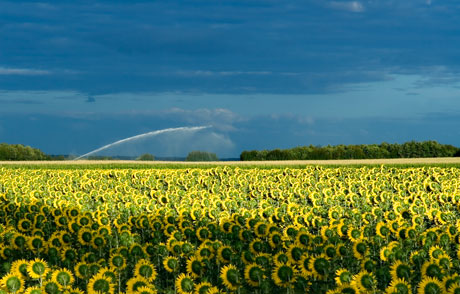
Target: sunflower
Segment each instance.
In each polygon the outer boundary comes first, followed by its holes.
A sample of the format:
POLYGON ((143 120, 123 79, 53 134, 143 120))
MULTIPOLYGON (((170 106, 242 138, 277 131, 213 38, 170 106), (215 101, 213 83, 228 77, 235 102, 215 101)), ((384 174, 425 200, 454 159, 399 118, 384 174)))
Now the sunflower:
POLYGON ((200 245, 196 252, 196 255, 199 260, 202 261, 206 259, 210 259, 213 258, 214 254, 212 248, 203 243, 204 244, 200 245))
POLYGON ((134 270, 134 276, 140 276, 144 278, 150 282, 152 282, 156 279, 157 273, 155 268, 153 264, 151 264, 148 260, 144 259, 140 259, 137 263, 134 270))
POLYGON ((311 271, 312 275, 319 279, 323 279, 328 273, 330 265, 329 258, 324 254, 322 254, 311 258, 309 262, 309 266, 308 266, 311 271))
POLYGON ((363 237, 363 234, 362 229, 361 229, 354 227, 350 227, 348 231, 347 230, 347 235, 351 242, 355 243, 363 237))
POLYGON ((273 257, 273 261, 275 264, 276 265, 287 263, 289 262, 289 257, 284 251, 280 251, 273 257))
POLYGON ((386 293, 389 294, 411 294, 412 292, 410 283, 405 280, 406 279, 402 279, 396 278, 398 279, 392 279, 392 280, 389 286, 386 290, 386 293))
POLYGON ((451 268, 452 262, 451 258, 450 256, 446 254, 441 254, 443 255, 439 255, 437 259, 438 260, 438 264, 445 270, 447 271, 451 268))
POLYGON ((28 219, 24 218, 18 222, 17 227, 21 232, 25 233, 31 230, 32 226, 32 222, 28 219))
POLYGON ((106 244, 107 243, 105 238, 104 236, 97 233, 94 237, 91 242, 91 246, 96 250, 104 248, 104 247, 106 244))
POLYGON ((41 279, 46 276, 49 271, 49 268, 47 262, 41 259, 37 258, 28 263, 27 267, 27 271, 29 275, 32 279, 41 279))
POLYGON ((222 268, 220 274, 220 278, 222 279, 223 283, 229 290, 233 291, 237 290, 241 282, 239 273, 236 267, 235 266, 230 264, 231 265, 227 265, 222 268))
POLYGON ((250 242, 249 246, 249 250, 255 255, 262 252, 264 249, 264 242, 263 242, 259 239, 254 239, 254 240, 250 242))
POLYGON ((245 269, 244 274, 245 279, 248 284, 254 287, 258 287, 261 281, 261 280, 265 278, 264 271, 262 267, 255 263, 254 263, 247 265, 245 269))
POLYGON ((242 260, 244 264, 249 264, 253 262, 254 262, 255 258, 253 253, 247 250, 246 250, 241 253, 241 260, 242 260))
POLYGON ((233 252, 231 247, 226 245, 219 247, 219 248, 217 252, 217 257, 221 263, 222 262, 224 264, 228 263, 232 260, 231 259, 233 252))
POLYGON ((275 231, 271 233, 270 234, 268 238, 268 242, 271 248, 274 249, 278 247, 282 242, 283 238, 282 234, 276 231, 275 231))
POLYGON ((11 293, 22 292, 24 289, 25 282, 21 274, 17 273, 10 273, 6 275, 0 280, 0 282, 1 288, 6 290, 6 291, 11 293))
POLYGON ((69 270, 65 269, 58 269, 52 272, 52 281, 53 281, 58 285, 60 289, 65 289, 71 286, 71 285, 74 281, 74 279, 73 275, 69 270))
POLYGON ((451 286, 455 284, 460 283, 460 277, 456 272, 455 274, 447 276, 442 280, 442 282, 446 291, 448 291, 451 286))
POLYGON ((444 250, 438 246, 434 246, 430 248, 429 253, 430 257, 434 259, 438 259, 441 256, 446 254, 444 250))
POLYGON ((206 294, 224 294, 224 292, 219 290, 218 288, 214 286, 215 287, 212 287, 208 289, 207 290, 205 293, 206 294))
POLYGON ((394 280, 401 279, 405 279, 406 281, 410 281, 411 275, 411 268, 409 264, 401 262, 402 261, 398 260, 391 266, 390 273, 393 281, 394 280))
POLYGON ((129 252, 130 256, 136 258, 136 259, 143 258, 145 257, 145 253, 143 248, 140 244, 136 243, 135 243, 133 244, 132 244, 129 250, 129 252))
POLYGON ((193 278, 197 278, 201 276, 203 272, 204 268, 204 264, 195 256, 193 256, 189 258, 186 263, 187 273, 193 277, 193 278))
POLYGON ((444 293, 442 282, 440 281, 436 278, 430 277, 426 277, 426 276, 420 281, 417 293, 420 294, 427 294, 425 293, 434 294, 439 294, 444 293))
POLYGON ((148 280, 142 277, 137 276, 130 279, 126 282, 126 289, 128 293, 132 293, 137 291, 139 288, 144 287, 151 287, 151 285, 148 281, 148 280))
POLYGON ((295 244, 292 244, 288 247, 287 254, 289 258, 289 261, 293 263, 299 263, 303 256, 303 245, 297 243, 293 243, 295 244))
POLYGON ((441 277, 443 273, 442 269, 436 261, 432 259, 432 260, 427 261, 423 264, 421 269, 422 277, 440 278, 441 277))
POLYGON ((330 244, 324 247, 324 252, 328 258, 332 258, 336 257, 337 253, 336 248, 333 244, 330 244))
POLYGON ((178 258, 176 257, 168 256, 170 257, 166 257, 163 261, 164 268, 169 272, 171 273, 179 271, 179 267, 180 267, 178 258))
POLYGON ((376 288, 377 284, 376 278, 373 274, 366 271, 362 271, 353 277, 352 284, 356 285, 361 291, 366 292, 371 291, 376 288))
POLYGON ((121 254, 115 254, 111 256, 109 260, 110 267, 120 271, 124 269, 127 265, 127 262, 125 257, 121 254))
POLYGON ((338 286, 351 283, 352 281, 353 276, 350 271, 344 268, 343 268, 336 270, 336 275, 335 280, 338 286))
POLYGON ((89 279, 89 278, 91 274, 90 269, 88 264, 84 262, 80 262, 76 264, 74 268, 75 274, 77 277, 84 280, 89 279))
POLYGON ((204 294, 208 293, 208 290, 212 288, 212 284, 208 282, 202 282, 200 283, 195 285, 195 290, 194 294, 204 294))
POLYGON ((41 288, 37 286, 32 286, 34 287, 29 287, 25 290, 24 294, 45 294, 44 290, 41 288))
POLYGON ((144 286, 137 288, 137 290, 132 294, 157 294, 156 288, 155 290, 153 287, 149 287, 144 286))
POLYGON ((16 273, 20 275, 25 279, 29 278, 28 277, 28 273, 27 268, 29 263, 28 261, 23 259, 21 259, 14 261, 11 265, 11 273, 16 273))
POLYGON ((26 244, 27 242, 26 236, 20 233, 15 233, 11 241, 12 244, 14 248, 18 250, 22 250, 26 244))
POLYGON ((299 244, 305 248, 308 246, 312 239, 310 234, 306 231, 300 230, 296 236, 296 240, 294 241, 298 244, 299 244))
POLYGON ((351 283, 352 284, 345 283, 341 285, 335 290, 337 291, 332 293, 336 293, 341 294, 339 293, 348 294, 356 294, 361 293, 359 289, 355 284, 351 283))
POLYGON ((458 282, 453 284, 449 287, 449 288, 447 292, 449 294, 460 294, 460 283, 458 282))
POLYGON ((91 242, 93 238, 92 232, 90 229, 86 228, 83 228, 78 231, 78 240, 80 244, 85 245, 91 245, 91 242))
POLYGON ((390 230, 388 226, 387 226, 385 222, 381 221, 376 225, 376 232, 380 237, 385 238, 390 234, 390 230))
POLYGON ((267 224, 263 223, 264 222, 260 222, 256 224, 254 228, 254 233, 255 233, 257 237, 261 238, 267 236, 268 232, 268 228, 267 224))
POLYGON ((189 294, 193 293, 194 287, 194 282, 191 276, 190 276, 183 273, 176 278, 175 285, 177 293, 182 294, 189 294))
POLYGON ((353 256, 359 260, 364 258, 365 257, 368 250, 368 247, 366 243, 363 239, 359 239, 354 242, 353 243, 353 256))
POLYGON ((96 274, 90 279, 88 284, 87 287, 87 293, 89 294, 106 293, 113 294, 115 289, 115 285, 111 282, 109 278, 105 277, 100 274, 96 274))
POLYGON ((55 282, 51 280, 48 280, 44 282, 43 285, 44 292, 48 294, 56 294, 60 293, 59 285, 55 282))
POLYGON ((272 278, 275 284, 281 287, 287 288, 288 287, 296 281, 297 277, 297 272, 295 267, 289 264, 280 264, 282 265, 277 265, 273 270, 272 274, 272 278))

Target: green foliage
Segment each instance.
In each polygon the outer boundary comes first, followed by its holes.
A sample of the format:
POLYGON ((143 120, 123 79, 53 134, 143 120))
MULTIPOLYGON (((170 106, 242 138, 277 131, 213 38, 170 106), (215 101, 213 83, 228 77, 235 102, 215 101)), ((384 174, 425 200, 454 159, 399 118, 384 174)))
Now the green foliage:
POLYGON ((143 154, 137 158, 136 159, 136 160, 143 161, 154 161, 155 159, 154 155, 146 153, 147 154, 143 154))
POLYGON ((217 161, 219 160, 216 154, 214 153, 203 151, 191 151, 188 155, 187 154, 186 161, 217 161))
POLYGON ((0 143, 0 160, 10 161, 21 160, 25 161, 32 160, 48 160, 50 156, 48 156, 38 149, 29 146, 25 146, 20 144, 12 144, 0 143))
POLYGON ((401 144, 391 144, 384 142, 379 145, 375 144, 369 145, 357 145, 317 146, 301 146, 289 149, 283 149, 265 150, 259 151, 255 150, 249 151, 243 151, 240 156, 241 161, 279 160, 317 160, 340 159, 369 159, 394 158, 449 157, 460 156, 460 148, 450 145, 444 145, 434 141, 419 142, 411 141, 401 144))

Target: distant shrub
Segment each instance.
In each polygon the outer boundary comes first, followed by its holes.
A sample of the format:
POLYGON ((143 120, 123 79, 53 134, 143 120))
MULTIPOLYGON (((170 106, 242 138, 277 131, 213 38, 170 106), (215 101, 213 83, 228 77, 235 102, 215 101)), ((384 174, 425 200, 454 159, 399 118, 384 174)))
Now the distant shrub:
POLYGON ((301 146, 289 149, 260 150, 244 151, 240 154, 240 161, 261 160, 316 160, 339 159, 366 159, 389 158, 410 158, 433 157, 456 157, 460 156, 460 149, 451 145, 444 145, 434 141, 429 141, 419 142, 411 141, 400 144, 391 144, 384 142, 380 144, 360 145, 315 146, 311 145, 307 146, 301 146))
POLYGON ((187 161, 217 161, 219 160, 216 154, 214 153, 203 151, 192 151, 187 155, 186 160, 187 161))
POLYGON ((143 154, 137 158, 136 159, 136 160, 141 161, 154 161, 155 159, 154 155, 146 153, 147 154, 143 154))
POLYGON ((48 160, 50 157, 38 149, 29 146, 25 146, 21 144, 14 144, 0 143, 0 160, 12 161, 36 160, 48 160))

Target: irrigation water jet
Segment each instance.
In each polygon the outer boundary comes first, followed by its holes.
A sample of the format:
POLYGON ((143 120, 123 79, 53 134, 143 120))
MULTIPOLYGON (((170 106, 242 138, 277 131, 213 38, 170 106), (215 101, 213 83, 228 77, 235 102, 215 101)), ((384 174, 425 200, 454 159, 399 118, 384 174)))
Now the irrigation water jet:
POLYGON ((78 160, 85 157, 101 151, 120 144, 127 142, 132 141, 146 137, 155 136, 163 133, 181 131, 196 131, 212 127, 210 126, 198 126, 194 127, 188 127, 170 128, 154 131, 149 132, 137 135, 120 140, 114 142, 94 150, 78 157, 73 160, 78 160))

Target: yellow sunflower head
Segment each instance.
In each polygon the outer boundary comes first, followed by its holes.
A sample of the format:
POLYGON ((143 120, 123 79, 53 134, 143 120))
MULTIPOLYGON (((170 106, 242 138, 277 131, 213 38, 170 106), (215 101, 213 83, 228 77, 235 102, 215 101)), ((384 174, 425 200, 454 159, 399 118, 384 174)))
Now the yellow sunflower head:
POLYGON ((202 282, 200 283, 195 285, 195 294, 207 294, 209 289, 213 288, 212 287, 212 284, 208 282, 202 282))
POLYGON ((231 247, 226 245, 224 246, 220 246, 217 252, 217 256, 220 262, 221 262, 224 264, 229 263, 231 260, 233 253, 233 251, 231 247))
POLYGON ((204 270, 204 264, 195 256, 193 256, 188 259, 186 264, 187 272, 190 275, 195 278, 197 278, 201 276, 204 270))
POLYGON ((134 270, 134 276, 140 276, 146 279, 150 282, 154 281, 156 279, 157 275, 156 269, 152 263, 145 259, 140 259, 137 263, 134 270))
POLYGON ((194 282, 191 276, 181 273, 176 279, 175 283, 176 289, 179 294, 189 294, 193 293, 194 287, 195 287, 194 282))
POLYGON ((432 277, 424 276, 419 284, 417 293, 420 294, 443 293, 444 293, 442 282, 437 279, 432 277))
POLYGON ((110 257, 109 262, 110 267, 116 269, 116 270, 120 270, 124 269, 127 265, 127 261, 125 257, 121 254, 115 254, 110 257))
POLYGON ((73 275, 69 270, 65 269, 58 269, 52 272, 52 281, 53 281, 58 285, 60 289, 65 289, 70 287, 74 281, 74 279, 73 275))
POLYGON ((351 272, 348 270, 344 268, 343 268, 336 270, 336 275, 335 280, 338 286, 351 283, 352 281, 353 276, 351 272))
POLYGON ((89 281, 87 287, 87 292, 90 293, 114 293, 115 285, 111 282, 110 278, 104 276, 100 274, 95 274, 89 281))
POLYGON ((353 279, 352 283, 358 287, 361 291, 366 292, 372 291, 376 289, 377 285, 377 281, 374 275, 373 274, 366 271, 362 271, 353 277, 353 279))
POLYGON ((176 257, 168 256, 170 257, 166 257, 163 261, 164 268, 171 273, 180 271, 179 270, 180 266, 178 258, 176 257))
POLYGON ((156 288, 143 286, 138 288, 137 289, 133 294, 157 294, 156 288))
POLYGON ((235 266, 230 264, 231 265, 227 265, 222 268, 220 274, 220 278, 222 279, 223 283, 229 290, 233 291, 237 290, 240 284, 241 284, 241 280, 239 272, 235 266))
POLYGON ((427 261, 423 264, 421 269, 422 277, 440 278, 443 274, 443 271, 441 267, 436 260, 430 259, 432 260, 427 261))
POLYGON ((18 293, 23 291, 24 290, 25 282, 21 274, 17 273, 10 273, 6 275, 0 280, 0 282, 1 288, 6 290, 7 292, 12 293, 18 293))
POLYGON ((410 281, 411 279, 412 273, 410 265, 399 260, 397 260, 391 267, 390 272, 392 279, 392 280, 403 279, 406 281, 410 281))
POLYGON ((41 259, 37 258, 28 263, 27 267, 27 271, 29 275, 32 279, 39 279, 45 277, 49 271, 49 268, 47 262, 41 259))
POLYGON ((410 283, 405 280, 406 279, 402 279, 396 278, 398 279, 392 279, 392 280, 389 286, 386 291, 386 293, 391 294, 411 294, 412 292, 410 283))
POLYGON ((134 292, 138 291, 139 288, 144 287, 150 287, 154 286, 150 284, 145 278, 138 276, 136 277, 134 277, 128 280, 126 284, 126 288, 128 293, 134 293, 134 292))
POLYGON ((281 287, 286 288, 290 287, 296 280, 297 278, 297 271, 295 267, 293 265, 289 264, 280 264, 282 265, 277 265, 273 270, 272 274, 272 278, 275 284, 281 287))
POLYGON ((19 260, 17 260, 12 263, 10 272, 13 273, 20 275, 25 279, 28 278, 28 273, 27 268, 29 263, 27 260, 21 259, 19 260))
POLYGON ((259 287, 260 283, 265 277, 264 273, 264 269, 256 263, 252 263, 252 264, 247 265, 245 269, 244 274, 245 279, 248 284, 254 287, 259 287))
POLYGON ((309 268, 314 276, 317 278, 322 279, 327 275, 330 270, 330 266, 329 258, 324 254, 322 254, 311 258, 309 262, 309 268))
POLYGON ((28 287, 24 293, 25 294, 45 294, 44 290, 41 288, 37 286, 32 286, 34 287, 28 287))

